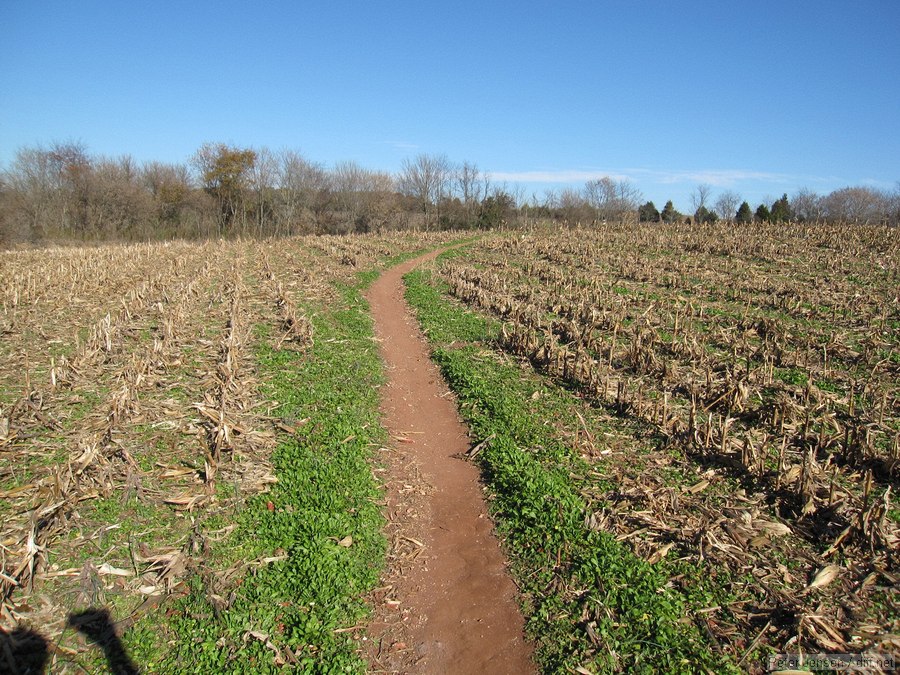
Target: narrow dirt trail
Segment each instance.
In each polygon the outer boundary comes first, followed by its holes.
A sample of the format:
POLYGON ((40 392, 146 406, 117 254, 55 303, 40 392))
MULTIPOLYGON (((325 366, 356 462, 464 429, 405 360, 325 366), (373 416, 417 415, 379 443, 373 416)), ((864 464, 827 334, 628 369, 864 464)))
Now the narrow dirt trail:
POLYGON ((506 570, 506 563, 486 509, 476 466, 459 457, 470 448, 467 430, 458 417, 455 403, 429 353, 427 344, 404 299, 402 275, 438 254, 433 252, 385 271, 367 293, 388 381, 381 391, 383 423, 392 435, 392 447, 384 451, 388 529, 392 544, 385 586, 375 593, 375 617, 369 628, 367 654, 372 672, 525 674, 535 672, 531 646, 523 638, 523 619, 516 603, 516 589, 506 570))

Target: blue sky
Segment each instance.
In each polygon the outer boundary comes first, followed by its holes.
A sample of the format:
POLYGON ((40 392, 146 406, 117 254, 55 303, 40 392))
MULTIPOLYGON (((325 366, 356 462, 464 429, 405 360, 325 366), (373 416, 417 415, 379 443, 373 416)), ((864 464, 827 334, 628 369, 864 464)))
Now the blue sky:
POLYGON ((250 2, 94 2, 6 0, 0 4, 0 166, 8 166, 18 148, 74 139, 96 154, 184 162, 203 142, 220 141, 245 146, 294 149, 325 165, 351 159, 368 168, 397 173, 404 159, 425 151, 475 163, 499 182, 520 185, 525 198, 605 175, 629 179, 659 207, 670 197, 684 211, 698 182, 737 192, 754 204, 805 187, 821 193, 852 184, 894 189, 900 176, 900 6, 897 0, 845 2, 618 1, 570 2, 409 1, 250 2))

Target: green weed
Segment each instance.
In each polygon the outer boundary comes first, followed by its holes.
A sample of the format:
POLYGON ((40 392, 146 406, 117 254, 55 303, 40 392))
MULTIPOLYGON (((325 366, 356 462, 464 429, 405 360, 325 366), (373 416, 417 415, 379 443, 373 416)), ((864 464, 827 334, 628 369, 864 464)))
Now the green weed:
POLYGON ((808 381, 808 374, 800 369, 796 368, 775 368, 774 372, 774 376, 778 379, 786 383, 798 386, 805 386, 808 381))

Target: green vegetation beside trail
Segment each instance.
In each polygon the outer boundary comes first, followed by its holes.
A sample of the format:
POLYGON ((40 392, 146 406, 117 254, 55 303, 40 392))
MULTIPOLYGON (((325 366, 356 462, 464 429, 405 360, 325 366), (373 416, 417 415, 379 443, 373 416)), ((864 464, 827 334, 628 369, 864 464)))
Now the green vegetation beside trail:
MULTIPOLYGON (((685 593, 671 586, 666 567, 645 562, 609 533, 588 528, 584 523, 591 512, 575 485, 584 479, 590 467, 547 421, 575 417, 578 403, 571 392, 523 369, 491 348, 499 327, 494 321, 464 310, 442 295, 442 283, 424 270, 407 275, 407 296, 434 348, 434 358, 458 396, 460 407, 476 440, 487 439, 476 456, 491 494, 491 508, 511 558, 516 579, 524 595, 527 630, 536 643, 538 660, 544 672, 571 672, 580 667, 593 673, 626 671, 657 672, 736 671, 738 667, 717 653, 690 618, 692 605, 709 599, 707 592, 685 593), (536 414, 536 406, 547 414, 536 414)), ((698 577, 692 568, 687 575, 698 577)))
MULTIPOLYGON (((337 673, 364 671, 364 664, 357 653, 352 631, 335 632, 356 625, 368 612, 362 598, 377 582, 387 546, 380 532, 383 522, 377 503, 379 494, 369 463, 371 449, 384 439, 378 420, 378 392, 381 368, 361 286, 344 288, 341 308, 317 314, 314 345, 308 353, 275 350, 261 342, 257 354, 266 396, 279 403, 271 413, 298 429, 294 435, 285 434, 272 458, 278 481, 269 493, 253 497, 237 516, 238 529, 227 541, 212 545, 211 555, 190 581, 188 594, 165 611, 173 645, 163 653, 153 654, 146 645, 130 644, 137 661, 150 672, 243 673, 276 673, 288 667, 302 672, 337 673), (223 569, 242 560, 259 561, 241 570, 240 578, 230 581, 222 578, 223 569)), ((139 641, 149 636, 137 634, 132 638, 139 641)))

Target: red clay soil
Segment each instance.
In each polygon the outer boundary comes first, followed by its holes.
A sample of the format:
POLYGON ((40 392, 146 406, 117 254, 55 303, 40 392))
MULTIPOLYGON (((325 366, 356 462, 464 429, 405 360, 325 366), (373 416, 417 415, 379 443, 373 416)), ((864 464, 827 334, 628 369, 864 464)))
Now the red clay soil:
POLYGON ((382 449, 391 550, 383 587, 374 592, 375 616, 369 627, 365 650, 371 672, 533 674, 532 647, 523 637, 523 619, 516 601, 517 590, 507 572, 505 559, 487 512, 477 468, 462 457, 471 446, 466 428, 458 417, 455 402, 430 356, 427 345, 403 297, 402 275, 437 254, 429 254, 387 270, 373 285, 367 294, 388 379, 382 390, 382 420, 392 437, 391 448, 382 449))

